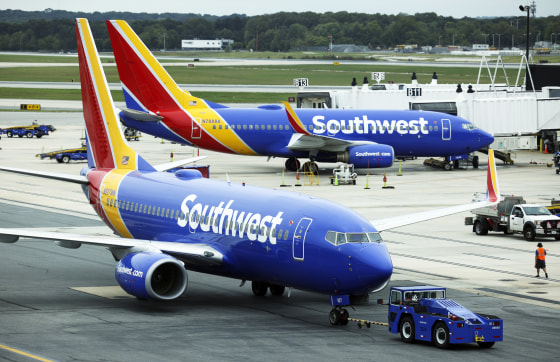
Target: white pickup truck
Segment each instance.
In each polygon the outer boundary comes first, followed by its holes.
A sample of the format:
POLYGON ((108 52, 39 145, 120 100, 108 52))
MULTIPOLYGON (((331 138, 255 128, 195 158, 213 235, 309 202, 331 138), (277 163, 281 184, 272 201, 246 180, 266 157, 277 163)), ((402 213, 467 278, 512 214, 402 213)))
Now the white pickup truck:
POLYGON ((478 235, 485 235, 490 231, 503 232, 507 234, 522 233, 524 237, 527 241, 533 241, 537 236, 546 237, 553 237, 557 240, 560 240, 560 217, 552 214, 545 206, 534 204, 525 204, 523 198, 519 196, 506 196, 499 204, 492 206, 478 209, 471 211, 477 216, 464 219, 466 225, 473 225, 473 231, 478 235))

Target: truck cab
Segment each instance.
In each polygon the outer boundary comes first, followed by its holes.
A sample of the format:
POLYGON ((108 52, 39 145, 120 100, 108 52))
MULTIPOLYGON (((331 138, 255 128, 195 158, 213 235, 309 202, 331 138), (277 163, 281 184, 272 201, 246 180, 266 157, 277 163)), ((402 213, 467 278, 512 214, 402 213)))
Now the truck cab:
POLYGON ((514 206, 510 215, 509 226, 510 232, 523 233, 524 238, 529 241, 533 241, 537 235, 546 237, 553 236, 556 240, 560 240, 560 217, 552 214, 545 206, 534 204, 523 204, 514 206))
POLYGON ((446 288, 431 286, 416 286, 412 287, 392 287, 390 291, 390 298, 388 316, 389 332, 394 333, 399 333, 402 341, 406 343, 411 343, 418 340, 434 343, 437 348, 448 348, 451 344, 468 343, 476 342, 480 346, 484 348, 492 347, 496 341, 503 341, 503 320, 494 316, 472 312, 454 301, 446 298, 446 288))

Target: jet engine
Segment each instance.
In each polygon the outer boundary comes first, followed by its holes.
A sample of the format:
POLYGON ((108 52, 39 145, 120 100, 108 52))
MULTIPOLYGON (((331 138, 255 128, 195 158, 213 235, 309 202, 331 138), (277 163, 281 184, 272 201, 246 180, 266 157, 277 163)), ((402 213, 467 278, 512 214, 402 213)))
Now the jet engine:
POLYGON ((181 296, 186 289, 188 281, 187 271, 179 260, 169 255, 161 253, 155 253, 141 252, 128 254, 120 260, 116 267, 115 276, 118 283, 127 293, 139 298, 159 300, 171 300, 181 296))
POLYGON ((316 161, 323 162, 338 162, 351 163, 357 168, 383 168, 393 166, 394 151, 391 146, 382 144, 367 144, 348 147, 345 151, 334 154, 334 153, 327 154, 319 153, 315 159, 316 161))

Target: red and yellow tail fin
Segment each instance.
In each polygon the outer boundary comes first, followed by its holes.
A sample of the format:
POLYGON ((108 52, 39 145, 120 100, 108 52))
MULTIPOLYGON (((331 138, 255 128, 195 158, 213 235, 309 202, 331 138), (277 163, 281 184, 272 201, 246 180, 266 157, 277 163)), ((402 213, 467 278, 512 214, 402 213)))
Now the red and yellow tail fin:
POLYGON ((205 101, 192 95, 179 87, 125 20, 107 20, 107 25, 117 66, 128 108, 158 113, 184 109, 196 109, 209 108, 205 101))
POLYGON ((76 22, 76 31, 78 50, 83 107, 83 113, 85 121, 88 140, 88 160, 91 168, 114 169, 128 169, 133 170, 138 169, 139 163, 143 170, 154 170, 144 161, 136 153, 125 141, 118 120, 118 111, 114 106, 113 101, 87 19, 79 18, 76 22))

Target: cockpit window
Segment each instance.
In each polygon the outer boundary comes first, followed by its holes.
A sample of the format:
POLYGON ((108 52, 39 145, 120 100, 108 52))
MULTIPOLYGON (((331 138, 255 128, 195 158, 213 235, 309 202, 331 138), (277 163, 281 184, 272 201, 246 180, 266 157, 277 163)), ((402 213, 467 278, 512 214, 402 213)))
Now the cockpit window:
POLYGON ((347 241, 350 242, 368 242, 367 234, 363 233, 348 233, 347 236, 347 241))
POLYGON ((467 130, 471 131, 477 128, 474 124, 470 123, 462 123, 462 128, 467 130))
POLYGON ((338 245, 343 244, 347 242, 346 238, 346 234, 342 233, 337 233, 336 241, 336 245, 338 245))
POLYGON ((379 242, 383 241, 379 233, 343 233, 330 231, 325 235, 325 240, 335 245, 339 245, 347 243, 358 243, 379 242))

